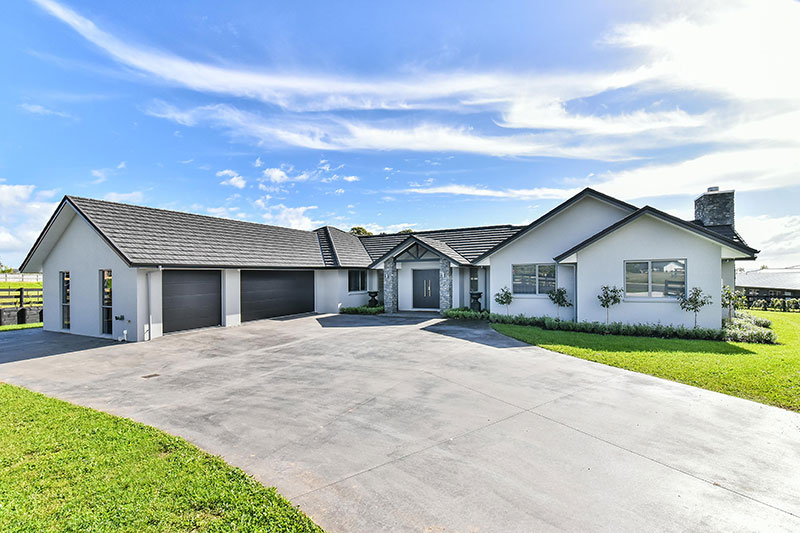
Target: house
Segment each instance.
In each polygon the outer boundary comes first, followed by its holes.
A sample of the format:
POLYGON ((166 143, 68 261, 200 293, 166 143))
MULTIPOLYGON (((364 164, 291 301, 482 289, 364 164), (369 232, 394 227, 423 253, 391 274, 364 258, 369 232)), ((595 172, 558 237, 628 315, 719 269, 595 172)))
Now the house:
POLYGON ((606 316, 596 297, 602 284, 625 288, 624 301, 612 310, 613 319, 631 323, 651 322, 691 325, 694 319, 680 309, 675 296, 696 285, 712 296, 715 303, 699 312, 698 325, 719 328, 723 314, 719 306, 721 285, 734 285, 735 260, 754 259, 757 251, 747 246, 734 229, 733 191, 708 190, 695 201, 696 220, 686 221, 649 206, 638 207, 587 188, 526 226, 502 225, 359 237, 329 226, 307 231, 69 196, 62 200, 21 266, 23 272, 44 272, 44 329, 134 341, 147 340, 172 332, 211 326, 235 326, 244 321, 308 312, 335 313, 341 307, 367 304, 369 290, 381 293, 387 313, 468 306, 473 292, 484 308, 492 308, 492 295, 505 286, 515 294, 510 313, 556 316, 557 311, 546 292, 563 286, 574 306, 570 308, 572 320, 602 321, 606 316))
POLYGON ((800 298, 800 265, 792 267, 784 268, 767 268, 737 273, 736 289, 744 291, 750 305, 758 299, 769 300, 776 298, 785 300, 791 298, 800 298))

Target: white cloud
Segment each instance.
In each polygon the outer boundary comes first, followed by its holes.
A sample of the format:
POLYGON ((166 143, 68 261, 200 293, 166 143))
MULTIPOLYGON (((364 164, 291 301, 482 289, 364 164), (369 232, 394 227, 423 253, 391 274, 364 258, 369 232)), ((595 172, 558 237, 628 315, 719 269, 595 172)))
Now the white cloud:
POLYGON ((143 199, 143 191, 131 191, 133 192, 123 193, 111 192, 105 195, 104 198, 105 200, 114 202, 133 203, 141 203, 143 199))
POLYGON ((0 261, 8 266, 18 267, 42 230, 58 204, 54 202, 42 201, 47 197, 48 191, 37 191, 34 185, 0 184, 0 261))
POLYGON ((275 183, 298 182, 306 181, 312 176, 307 172, 293 173, 293 167, 289 166, 285 170, 281 168, 266 168, 263 172, 264 178, 270 182, 275 183))
MULTIPOLYGON (((753 265, 767 265, 772 268, 800 265, 800 216, 796 215, 777 217, 763 215, 739 217, 736 221, 736 229, 749 245, 762 251, 758 255, 757 262, 753 265)), ((750 263, 741 264, 747 269, 750 263)))
POLYGON ((91 182, 93 184, 99 184, 107 180, 108 169, 93 169, 90 173, 96 179, 91 182))
POLYGON ((125 161, 121 161, 116 167, 118 170, 126 168, 126 163, 125 161))
POLYGON ((264 164, 259 155, 253 163, 253 166, 257 168, 259 168, 264 164))
POLYGON ((355 182, 360 181, 360 178, 356 176, 346 176, 342 178, 342 179, 347 182, 355 182))
POLYGON ((225 177, 229 178, 220 182, 221 185, 225 185, 232 186, 237 188, 242 189, 246 186, 246 180, 236 172, 230 169, 227 169, 216 172, 216 177, 225 177))
POLYGON ((469 185, 454 184, 432 187, 411 187, 397 192, 403 193, 422 194, 430 195, 437 194, 498 198, 506 198, 523 200, 536 199, 565 199, 575 194, 580 189, 539 188, 523 189, 491 189, 469 185))
POLYGON ((39 104, 35 104, 23 103, 19 107, 28 112, 34 114, 45 116, 55 116, 63 118, 71 118, 71 115, 69 113, 53 110, 39 104))
POLYGON ((334 190, 334 194, 339 195, 341 195, 345 193, 345 190, 341 188, 334 190))
POLYGON ((238 207, 231 207, 222 206, 218 207, 212 207, 206 208, 206 212, 211 215, 222 218, 240 218, 243 213, 238 213, 239 209, 238 207))
POLYGON ((305 212, 318 208, 315 206, 288 207, 283 204, 276 205, 267 207, 267 212, 263 214, 264 220, 271 224, 298 229, 309 230, 314 229, 318 223, 310 218, 305 212))
POLYGON ((398 224, 382 225, 375 223, 368 223, 362 226, 369 231, 375 234, 386 233, 395 233, 407 229, 415 229, 420 225, 416 223, 403 222, 398 224))

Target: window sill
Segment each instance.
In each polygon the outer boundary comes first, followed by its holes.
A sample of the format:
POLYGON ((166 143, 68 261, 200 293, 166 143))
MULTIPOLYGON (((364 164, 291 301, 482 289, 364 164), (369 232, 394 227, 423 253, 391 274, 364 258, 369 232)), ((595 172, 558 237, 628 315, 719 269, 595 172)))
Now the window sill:
POLYGON ((514 299, 549 299, 549 296, 545 294, 514 294, 512 293, 514 299))
POLYGON ((366 294, 369 292, 366 290, 362 290, 364 291, 348 291, 348 295, 357 295, 366 294))
POLYGON ((677 303, 677 298, 659 297, 629 297, 627 298, 623 298, 623 302, 634 303, 677 303))

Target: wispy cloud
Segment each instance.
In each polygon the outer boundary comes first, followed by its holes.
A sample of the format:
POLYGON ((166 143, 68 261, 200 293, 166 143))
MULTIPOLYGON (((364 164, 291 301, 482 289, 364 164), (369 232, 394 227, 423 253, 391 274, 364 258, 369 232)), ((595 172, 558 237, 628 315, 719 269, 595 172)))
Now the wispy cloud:
POLYGON ((91 181, 91 184, 99 184, 105 182, 109 177, 117 172, 126 168, 126 161, 122 161, 113 167, 94 169, 91 170, 90 173, 95 179, 91 181))
POLYGON ((63 118, 72 118, 72 116, 68 113, 51 109, 39 104, 23 103, 19 105, 20 108, 29 113, 45 116, 55 116, 63 118))
POLYGON ((114 202, 133 203, 140 203, 143 201, 144 195, 143 191, 133 191, 128 193, 111 192, 105 195, 104 198, 105 200, 114 202))
POLYGON ((266 207, 267 211, 262 215, 263 219, 270 224, 289 227, 296 229, 310 230, 315 228, 320 223, 314 220, 306 213, 317 208, 317 206, 288 207, 283 204, 275 205, 266 207))
MULTIPOLYGON (((36 239, 57 205, 56 202, 46 201, 53 195, 48 195, 49 191, 38 191, 34 185, 26 184, 10 184, 0 183, 0 260, 5 264, 16 267, 20 264, 29 248, 36 239)), ((0 182, 6 181, 0 178, 0 182)))

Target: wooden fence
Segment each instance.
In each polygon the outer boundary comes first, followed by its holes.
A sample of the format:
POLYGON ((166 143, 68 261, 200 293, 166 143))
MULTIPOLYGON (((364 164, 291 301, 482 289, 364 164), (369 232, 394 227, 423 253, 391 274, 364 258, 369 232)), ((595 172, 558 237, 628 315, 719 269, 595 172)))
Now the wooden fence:
POLYGON ((0 273, 0 282, 42 282, 42 273, 0 273))
POLYGON ((18 308, 29 307, 41 307, 43 304, 43 289, 39 288, 0 288, 0 308, 14 307, 18 308))

